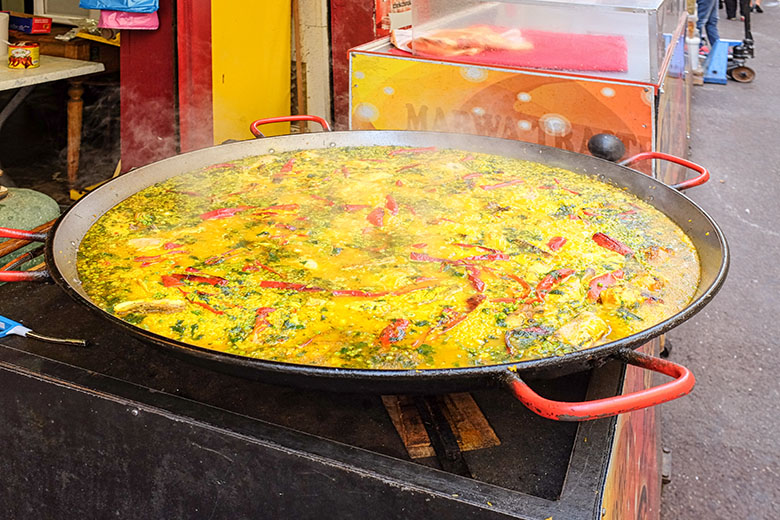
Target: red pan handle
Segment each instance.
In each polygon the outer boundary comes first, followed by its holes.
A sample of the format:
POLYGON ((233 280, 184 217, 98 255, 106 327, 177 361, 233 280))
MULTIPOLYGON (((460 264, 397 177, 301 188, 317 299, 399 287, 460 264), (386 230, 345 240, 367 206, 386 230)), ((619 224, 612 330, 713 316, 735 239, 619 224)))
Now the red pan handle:
POLYGON ((263 133, 258 128, 260 125, 273 123, 299 121, 312 121, 321 125, 324 131, 331 131, 331 128, 328 122, 324 119, 318 116, 308 115, 289 115, 291 116, 286 116, 258 119, 251 123, 250 130, 255 137, 265 137, 263 133))
POLYGON ((546 418, 561 421, 584 421, 607 417, 653 406, 681 397, 690 393, 695 383, 694 375, 685 367, 666 360, 629 349, 623 349, 617 354, 624 362, 673 377, 675 380, 651 388, 627 394, 585 402, 566 402, 549 400, 536 393, 515 373, 511 371, 507 382, 517 398, 532 411, 546 418))
POLYGON ((651 152, 642 152, 627 159, 618 164, 625 166, 640 160, 651 159, 657 159, 666 160, 693 170, 699 173, 697 177, 669 186, 677 190, 683 190, 703 184, 709 180, 710 176, 709 172, 706 168, 702 166, 682 158, 665 153, 649 151, 651 152))
MULTIPOLYGON (((43 270, 41 271, 0 271, 0 282, 35 281, 47 281, 51 278, 47 271, 43 270)), ((9 228, 0 227, 0 238, 5 238, 28 241, 29 242, 45 242, 48 234, 9 228)))

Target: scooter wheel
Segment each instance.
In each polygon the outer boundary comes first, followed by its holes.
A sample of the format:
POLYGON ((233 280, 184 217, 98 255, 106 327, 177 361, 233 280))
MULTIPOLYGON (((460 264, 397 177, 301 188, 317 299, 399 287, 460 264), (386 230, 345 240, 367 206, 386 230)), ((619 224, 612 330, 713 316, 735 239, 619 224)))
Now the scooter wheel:
POLYGON ((756 75, 755 71, 748 67, 744 66, 740 66, 735 68, 728 71, 728 75, 734 80, 741 83, 748 83, 753 81, 756 75))

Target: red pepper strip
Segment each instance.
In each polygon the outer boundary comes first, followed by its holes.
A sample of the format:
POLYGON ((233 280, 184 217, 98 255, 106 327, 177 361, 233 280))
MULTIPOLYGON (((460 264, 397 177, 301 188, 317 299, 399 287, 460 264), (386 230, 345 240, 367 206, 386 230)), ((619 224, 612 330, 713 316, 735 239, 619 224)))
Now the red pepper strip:
POLYGON ((465 162, 469 161, 474 160, 474 156, 472 154, 468 154, 459 160, 461 161, 459 162, 465 162))
POLYGON ((635 253, 627 246, 621 242, 610 237, 603 233, 600 232, 593 235, 592 239, 597 245, 625 256, 630 256, 635 253))
POLYGON ((332 293, 335 296, 342 296, 365 297, 374 298, 388 295, 390 292, 389 291, 375 292, 368 292, 360 290, 333 290, 332 293))
POLYGON ((184 297, 189 303, 197 305, 206 309, 215 314, 221 315, 225 312, 217 310, 205 303, 189 298, 188 293, 179 287, 178 289, 184 296, 184 297))
POLYGON ((381 331, 379 338, 380 342, 384 350, 388 350, 392 343, 398 342, 404 338, 406 334, 406 330, 411 323, 408 319, 395 319, 381 331))
POLYGON ((500 253, 502 252, 496 249, 483 246, 474 244, 460 243, 453 243, 453 245, 466 248, 477 248, 494 253, 500 253))
POLYGON ((479 278, 480 270, 473 266, 467 266, 467 276, 472 285, 478 292, 482 293, 485 289, 485 285, 484 281, 479 278))
POLYGON ((415 163, 400 167, 396 169, 396 172, 398 172, 406 170, 415 168, 423 164, 421 163, 415 163))
POLYGON ((451 263, 456 263, 456 261, 441 258, 433 257, 425 253, 411 252, 410 255, 410 259, 416 261, 430 262, 451 263))
POLYGON ((177 280, 198 283, 205 283, 214 286, 224 286, 229 283, 227 279, 216 276, 206 275, 184 274, 173 274, 166 276, 177 280))
POLYGON ((231 257, 231 256, 235 256, 240 248, 233 248, 223 253, 207 258, 204 262, 204 264, 209 265, 213 265, 221 262, 231 257))
POLYGON ((324 291, 325 289, 318 287, 309 287, 304 284, 296 283, 285 282, 275 281, 261 281, 260 286, 264 288, 270 288, 283 289, 294 290, 300 292, 315 292, 324 291))
POLYGON ((238 207, 223 208, 207 212, 200 215, 200 218, 204 220, 217 219, 221 219, 231 217, 237 213, 249 209, 254 208, 254 206, 236 206, 238 207))
POLYGON ((141 263, 140 266, 141 268, 151 265, 164 262, 167 259, 159 259, 155 260, 147 261, 141 263))
POLYGON ((510 260, 511 256, 501 252, 492 253, 483 255, 472 256, 464 258, 459 260, 459 262, 484 261, 510 260))
POLYGON ((256 261, 251 264, 246 265, 242 269, 242 271, 247 272, 255 272, 260 270, 258 269, 262 269, 277 275, 281 278, 285 278, 285 275, 265 265, 258 261, 256 261))
POLYGON ((224 314, 224 312, 216 309, 203 302, 188 299, 189 302, 199 306, 206 309, 215 314, 220 315, 224 314))
POLYGON ((510 186, 526 182, 522 179, 515 179, 513 180, 507 181, 500 183, 492 185, 479 185, 484 190, 489 190, 501 188, 510 186))
POLYGON ((344 177, 347 178, 348 178, 350 174, 350 170, 345 166, 341 166, 341 171, 344 177))
POLYGON ((171 242, 168 242, 164 244, 163 248, 166 250, 177 249, 175 248, 183 247, 179 244, 171 242))
POLYGON ((422 148, 405 148, 388 151, 388 155, 393 156, 406 153, 410 153, 414 154, 424 152, 434 152, 438 149, 435 147, 426 147, 422 148))
POLYGON ((478 173, 474 172, 476 173, 471 173, 467 174, 462 177, 463 180, 466 180, 482 176, 484 175, 482 173, 478 173))
POLYGON ((222 199, 233 196, 242 194, 247 193, 251 191, 258 186, 258 183, 251 183, 248 185, 243 189, 236 192, 230 193, 220 197, 222 199))
POLYGON ((253 332, 256 338, 256 334, 260 332, 266 328, 271 326, 271 323, 267 320, 267 316, 276 310, 275 308, 265 307, 261 307, 256 310, 256 318, 253 332))
POLYGON ((292 168, 295 162, 295 158, 294 157, 290 159, 280 168, 280 173, 286 173, 292 171, 292 168))
POLYGON ((543 301, 547 294, 555 285, 560 283, 575 272, 573 269, 565 268, 553 271, 545 276, 537 285, 535 290, 537 297, 540 301, 543 301))
POLYGON ((623 218, 629 215, 632 215, 637 213, 637 211, 633 209, 619 213, 617 216, 619 218, 623 218))
POLYGON ((415 243, 417 244, 412 244, 411 247, 419 249, 423 248, 427 246, 427 243, 415 243))
POLYGON ((314 194, 310 194, 310 197, 315 198, 313 199, 319 200, 324 202, 329 206, 334 206, 335 204, 336 203, 331 200, 314 194))
POLYGON ((531 286, 522 278, 516 275, 512 274, 507 274, 508 277, 517 282, 522 286, 525 291, 523 295, 518 298, 522 299, 527 298, 531 291, 531 286))
POLYGON ((388 194, 386 197, 386 201, 385 208, 393 215, 397 215, 399 210, 399 206, 392 195, 388 194))
POLYGON ((548 248, 553 251, 559 251, 567 241, 567 239, 559 236, 557 236, 550 239, 547 244, 548 248))
POLYGON ((403 186, 403 182, 401 180, 397 180, 395 184, 397 185, 395 186, 401 187, 403 186))
POLYGON ((419 290, 423 290, 438 284, 435 278, 423 278, 416 280, 415 284, 400 288, 400 289, 395 290, 390 294, 397 296, 410 293, 419 290))
POLYGON ((348 212, 354 212, 371 207, 370 205, 356 204, 343 204, 343 209, 348 212))
POLYGON ((192 267, 188 267, 184 269, 186 270, 184 271, 191 273, 201 273, 202 271, 192 267))
POLYGON ((300 348, 305 347, 311 343, 319 334, 320 333, 316 334, 298 346, 300 348))
POLYGON ((513 298, 495 298, 490 300, 491 302, 498 303, 513 303, 517 300, 513 298))
POLYGON ((558 179, 557 178, 553 178, 554 182, 562 189, 565 191, 569 192, 576 195, 580 195, 580 193, 576 191, 569 189, 561 185, 558 179))
POLYGON ((623 269, 618 269, 618 270, 595 277, 589 282, 589 290, 587 294, 587 298, 593 301, 597 301, 600 297, 600 293, 605 289, 617 283, 617 279, 622 279, 624 275, 623 269))
POLYGON ((584 215, 592 217, 600 217, 601 215, 597 213, 592 212, 587 209, 583 209, 582 212, 584 215))
POLYGON ((384 208, 376 208, 370 212, 366 219, 370 223, 377 227, 382 227, 384 222, 384 208))
POLYGON ((444 308, 443 312, 450 317, 448 321, 445 322, 442 332, 446 332, 450 330, 466 319, 470 313, 477 309, 481 303, 485 300, 486 296, 479 294, 470 297, 467 301, 467 310, 464 312, 455 311, 450 308, 444 308))
POLYGON ((183 286, 183 283, 178 278, 168 275, 164 275, 161 277, 163 285, 166 287, 183 286))
POLYGON ((435 327, 431 326, 426 329, 426 331, 412 343, 412 348, 416 349, 417 348, 424 343, 428 336, 432 331, 435 327))

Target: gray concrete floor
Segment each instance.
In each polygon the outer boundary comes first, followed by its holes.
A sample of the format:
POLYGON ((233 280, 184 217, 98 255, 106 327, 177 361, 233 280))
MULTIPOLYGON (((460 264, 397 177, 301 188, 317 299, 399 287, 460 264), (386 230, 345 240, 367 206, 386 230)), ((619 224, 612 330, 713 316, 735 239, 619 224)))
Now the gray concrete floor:
MULTIPOLYGON (((751 84, 708 85, 693 88, 691 159, 711 168, 712 180, 705 185, 688 191, 688 195, 705 209, 723 229, 732 252, 731 270, 721 291, 703 311, 667 335, 673 345, 672 359, 692 369, 698 381, 692 395, 663 405, 663 445, 672 449, 672 480, 663 491, 662 519, 780 519, 780 441, 777 428, 780 424, 780 314, 780 185, 780 6, 767 6, 764 13, 751 15, 757 56, 747 64, 758 73, 751 84)), ((722 9, 719 26, 722 38, 743 39, 743 23, 726 20, 722 9)))

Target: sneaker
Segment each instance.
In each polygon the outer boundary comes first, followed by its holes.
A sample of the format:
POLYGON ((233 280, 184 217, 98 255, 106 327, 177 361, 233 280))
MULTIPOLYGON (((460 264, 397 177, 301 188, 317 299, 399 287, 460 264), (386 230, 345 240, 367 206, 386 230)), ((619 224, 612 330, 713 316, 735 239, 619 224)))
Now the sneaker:
POLYGON ((754 11, 758 13, 762 13, 764 12, 760 5, 755 5, 753 9, 754 11))

